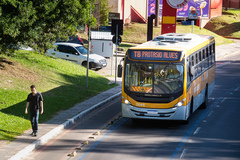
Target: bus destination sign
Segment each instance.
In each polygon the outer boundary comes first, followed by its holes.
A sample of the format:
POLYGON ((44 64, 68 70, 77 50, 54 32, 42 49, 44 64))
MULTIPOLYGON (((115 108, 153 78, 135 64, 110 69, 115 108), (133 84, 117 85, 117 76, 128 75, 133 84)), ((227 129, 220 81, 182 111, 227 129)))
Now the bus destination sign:
POLYGON ((180 60, 181 54, 181 52, 171 51, 162 51, 158 50, 160 51, 153 50, 155 51, 151 50, 129 50, 129 58, 136 60, 150 60, 167 61, 176 61, 180 60))

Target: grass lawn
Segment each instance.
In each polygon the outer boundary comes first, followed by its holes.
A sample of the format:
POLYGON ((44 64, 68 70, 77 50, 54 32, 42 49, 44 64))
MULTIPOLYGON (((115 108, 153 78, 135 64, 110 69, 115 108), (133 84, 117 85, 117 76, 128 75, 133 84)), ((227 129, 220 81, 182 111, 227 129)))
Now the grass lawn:
POLYGON ((210 30, 215 33, 222 36, 226 36, 240 38, 240 10, 238 9, 230 9, 232 10, 224 11, 222 12, 222 16, 212 18, 209 23, 204 27, 209 30, 210 30))
MULTIPOLYGON (((124 26, 124 35, 122 36, 122 40, 125 42, 138 43, 142 43, 146 42, 147 38, 147 24, 144 24, 134 23, 129 26, 124 26)), ((197 27, 198 26, 194 26, 193 33, 195 34, 206 35, 210 35, 214 36, 216 41, 216 45, 219 45, 233 43, 232 41, 216 34, 206 29, 197 27)), ((176 33, 191 33, 192 31, 192 26, 184 25, 177 25, 176 29, 176 33)), ((153 38, 157 36, 161 35, 161 25, 157 28, 153 27, 153 38)))
POLYGON ((113 87, 117 85, 115 84, 108 85, 109 80, 102 76, 91 70, 89 72, 89 77, 88 88, 86 88, 86 69, 79 65, 66 61, 25 51, 17 51, 15 55, 10 57, 0 55, 0 113, 0 140, 13 140, 14 137, 22 133, 26 130, 30 128, 29 115, 25 115, 24 111, 26 104, 26 100, 27 96, 30 92, 30 85, 35 84, 38 91, 42 93, 44 100, 44 114, 40 116, 40 123, 51 119, 53 115, 62 110, 65 110, 72 107, 76 104, 113 87))

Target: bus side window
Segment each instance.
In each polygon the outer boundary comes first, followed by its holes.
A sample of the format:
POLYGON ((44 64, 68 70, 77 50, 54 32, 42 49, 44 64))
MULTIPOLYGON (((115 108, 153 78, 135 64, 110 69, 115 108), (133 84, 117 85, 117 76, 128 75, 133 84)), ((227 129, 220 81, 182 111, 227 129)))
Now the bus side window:
POLYGON ((205 57, 206 59, 205 54, 205 49, 203 49, 202 52, 202 69, 204 72, 206 65, 206 60, 205 57))
POLYGON ((195 56, 195 60, 196 64, 195 62, 195 68, 194 66, 195 70, 195 73, 194 78, 196 78, 198 73, 198 53, 196 53, 195 56))
POLYGON ((189 85, 191 80, 190 74, 191 72, 191 58, 187 58, 187 85, 189 85))
POLYGON ((209 55, 209 64, 211 67, 212 63, 212 46, 209 46, 209 52, 210 50, 209 55))
POLYGON ((207 46, 206 51, 206 68, 210 67, 209 66, 209 53, 208 52, 209 48, 207 46))
POLYGON ((198 70, 198 74, 201 74, 202 70, 202 63, 201 50, 199 53, 198 59, 199 58, 198 70))
POLYGON ((215 61, 215 43, 213 43, 212 46, 212 62, 214 65, 215 61))
POLYGON ((194 56, 192 56, 192 62, 191 66, 194 66, 194 56))
MULTIPOLYGON (((192 55, 191 58, 191 68, 190 69, 194 68, 194 71, 195 69, 194 64, 195 66, 194 60, 195 62, 194 55, 192 55)), ((195 73, 194 73, 191 78, 192 81, 195 77, 195 73)), ((197 71, 195 71, 195 72, 196 72, 197 71)))

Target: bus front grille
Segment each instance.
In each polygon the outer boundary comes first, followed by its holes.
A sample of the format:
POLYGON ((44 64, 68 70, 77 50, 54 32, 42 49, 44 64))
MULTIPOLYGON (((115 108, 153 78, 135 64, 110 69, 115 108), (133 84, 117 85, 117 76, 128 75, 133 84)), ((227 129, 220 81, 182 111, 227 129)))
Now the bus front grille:
POLYGON ((135 115, 141 117, 139 116, 144 117, 170 117, 173 113, 174 115, 175 111, 170 112, 166 112, 162 113, 158 112, 154 113, 154 114, 146 112, 134 110, 135 109, 131 109, 131 110, 135 115))

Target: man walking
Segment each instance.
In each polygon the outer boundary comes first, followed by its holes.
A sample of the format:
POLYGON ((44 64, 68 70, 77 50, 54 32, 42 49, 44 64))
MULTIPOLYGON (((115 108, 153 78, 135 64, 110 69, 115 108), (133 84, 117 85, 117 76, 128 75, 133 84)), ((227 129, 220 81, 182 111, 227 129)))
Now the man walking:
POLYGON ((37 86, 33 85, 30 86, 31 90, 32 93, 29 94, 27 98, 27 102, 25 112, 26 115, 28 112, 28 108, 30 104, 30 117, 33 133, 32 131, 31 135, 36 136, 37 136, 38 127, 39 111, 42 111, 39 113, 43 114, 43 98, 41 94, 42 93, 37 92, 36 87, 37 86))

